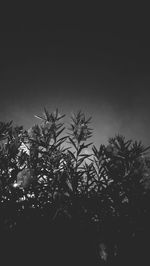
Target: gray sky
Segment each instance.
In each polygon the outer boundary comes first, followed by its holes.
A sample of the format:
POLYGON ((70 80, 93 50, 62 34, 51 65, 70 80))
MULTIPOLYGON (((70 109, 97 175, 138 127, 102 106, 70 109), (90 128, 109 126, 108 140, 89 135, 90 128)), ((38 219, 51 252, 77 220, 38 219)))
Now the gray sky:
POLYGON ((21 124, 28 128, 37 122, 34 114, 41 115, 44 105, 48 110, 52 111, 57 107, 63 113, 67 115, 66 122, 71 113, 80 109, 86 114, 93 117, 92 124, 94 131, 94 141, 96 145, 106 142, 109 137, 113 137, 116 133, 121 133, 127 138, 131 138, 135 140, 142 140, 146 145, 150 145, 150 106, 149 102, 150 88, 150 57, 149 46, 150 42, 147 35, 147 31, 137 27, 133 30, 128 27, 115 29, 102 27, 98 25, 94 26, 75 24, 59 24, 55 25, 45 24, 34 24, 34 27, 29 27, 22 24, 21 27, 14 28, 9 25, 1 31, 0 76, 0 121, 7 121, 13 120, 14 123, 21 124))

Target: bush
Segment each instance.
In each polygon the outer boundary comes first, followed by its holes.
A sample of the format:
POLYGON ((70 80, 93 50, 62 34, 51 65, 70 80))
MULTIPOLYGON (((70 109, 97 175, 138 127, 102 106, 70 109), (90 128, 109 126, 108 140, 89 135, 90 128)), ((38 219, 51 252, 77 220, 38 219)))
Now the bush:
MULTIPOLYGON (((91 143, 87 143, 88 139, 92 136, 92 130, 90 126, 91 117, 87 119, 81 111, 71 117, 70 125, 67 133, 65 133, 65 127, 63 121, 64 115, 60 115, 58 110, 50 114, 45 108, 43 117, 37 116, 41 123, 33 126, 28 132, 21 126, 14 127, 12 123, 0 122, 0 214, 0 220, 1 230, 5 235, 9 234, 9 236, 17 233, 19 237, 18 244, 22 241, 27 243, 31 242, 37 252, 45 241, 44 250, 46 250, 46 242, 43 237, 47 238, 46 235, 51 236, 51 244, 57 250, 59 246, 54 244, 63 239, 59 252, 60 254, 65 238, 67 243, 72 240, 73 253, 75 257, 75 249, 80 246, 78 252, 81 261, 81 252, 86 256, 83 250, 89 250, 88 254, 92 254, 91 258, 96 260, 112 261, 121 254, 125 248, 123 244, 126 241, 131 243, 142 230, 148 230, 149 213, 150 181, 149 176, 150 170, 150 160, 146 153, 150 147, 146 148, 140 142, 127 140, 122 136, 118 135, 108 140, 108 145, 101 145, 98 149, 91 143), (76 235, 81 236, 77 242, 76 235), (35 239, 33 243, 30 239, 35 239), (81 241, 82 245, 78 245, 81 241)), ((68 244, 64 247, 69 251, 66 255, 65 259, 71 251, 68 244)))

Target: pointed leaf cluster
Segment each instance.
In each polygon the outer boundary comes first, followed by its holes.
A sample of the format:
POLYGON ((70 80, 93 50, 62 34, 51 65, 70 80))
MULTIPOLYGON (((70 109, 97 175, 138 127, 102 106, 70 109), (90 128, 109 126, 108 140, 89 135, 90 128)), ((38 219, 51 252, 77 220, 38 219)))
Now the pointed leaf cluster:
POLYGON ((41 123, 33 126, 29 131, 23 130, 23 127, 13 127, 12 122, 8 123, 0 122, 0 207, 1 213, 0 224, 18 224, 22 216, 32 216, 33 212, 40 213, 42 218, 47 212, 48 219, 54 222, 63 216, 70 220, 74 220, 96 225, 99 231, 104 227, 115 232, 118 235, 124 225, 122 221, 126 221, 125 225, 129 227, 132 233, 136 231, 139 225, 144 227, 145 215, 150 215, 150 209, 148 203, 150 196, 150 161, 148 155, 149 147, 144 147, 141 142, 126 140, 124 136, 118 134, 115 137, 108 140, 108 145, 100 145, 99 149, 90 142, 86 143, 92 135, 92 131, 89 125, 91 118, 85 118, 85 115, 80 111, 73 115, 71 119, 69 133, 65 134, 65 126, 63 122, 64 115, 59 114, 58 109, 50 114, 45 107, 43 116, 36 116, 41 123), (110 229, 109 221, 113 221, 112 225, 112 229, 110 229))

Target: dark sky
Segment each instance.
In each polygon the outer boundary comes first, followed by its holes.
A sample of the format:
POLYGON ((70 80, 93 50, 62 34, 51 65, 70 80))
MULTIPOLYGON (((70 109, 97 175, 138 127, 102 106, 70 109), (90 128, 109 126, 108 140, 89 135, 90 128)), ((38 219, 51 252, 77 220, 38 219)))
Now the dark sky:
POLYGON ((94 131, 94 138, 95 144, 105 143, 108 138, 120 133, 129 138, 143 141, 146 146, 150 144, 150 67, 150 43, 148 29, 143 25, 132 27, 128 24, 123 26, 113 27, 109 20, 109 27, 102 26, 98 24, 94 25, 75 23, 70 24, 30 23, 22 23, 12 27, 10 20, 8 25, 1 29, 0 46, 1 50, 0 55, 0 121, 6 121, 13 120, 14 123, 23 124, 27 129, 37 121, 33 114, 41 114, 44 106, 52 112, 57 106, 60 111, 68 116, 72 113, 80 109, 88 115, 93 117, 92 124, 94 131))

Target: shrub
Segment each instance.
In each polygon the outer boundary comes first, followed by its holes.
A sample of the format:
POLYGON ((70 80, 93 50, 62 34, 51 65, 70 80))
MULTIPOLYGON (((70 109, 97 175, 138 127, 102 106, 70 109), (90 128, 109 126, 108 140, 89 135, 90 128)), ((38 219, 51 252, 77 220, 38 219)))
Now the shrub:
POLYGON ((146 153, 150 147, 144 148, 141 142, 126 140, 124 136, 118 135, 108 140, 108 145, 101 145, 98 149, 91 143, 87 143, 88 139, 92 136, 92 130, 89 125, 90 125, 91 118, 86 119, 85 115, 80 111, 72 116, 69 128, 66 134, 63 121, 64 115, 60 115, 57 108, 55 112, 50 113, 44 108, 44 117, 36 116, 42 123, 33 126, 29 131, 24 130, 22 126, 14 127, 11 122, 9 123, 0 122, 0 210, 1 214, 0 218, 1 230, 8 232, 14 232, 20 228, 26 231, 33 223, 32 232, 35 224, 39 231, 40 221, 47 221, 47 231, 55 225, 58 233, 58 227, 67 228, 78 228, 78 232, 85 231, 89 234, 89 238, 95 246, 95 254, 100 258, 106 249, 108 253, 104 255, 107 260, 111 260, 121 252, 122 244, 127 236, 129 241, 138 234, 139 230, 147 229, 146 219, 149 220, 149 213, 150 181, 149 177, 150 169, 149 158, 146 153), (100 249, 104 246, 104 250, 100 249))

